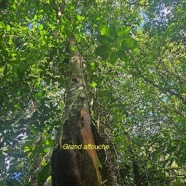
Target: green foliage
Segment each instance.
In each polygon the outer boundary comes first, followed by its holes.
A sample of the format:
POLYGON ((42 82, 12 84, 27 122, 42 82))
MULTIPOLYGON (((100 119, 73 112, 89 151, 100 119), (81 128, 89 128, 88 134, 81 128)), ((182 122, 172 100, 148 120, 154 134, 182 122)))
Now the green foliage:
POLYGON ((38 186, 43 186, 49 176, 50 176, 51 172, 50 168, 50 164, 48 164, 43 167, 41 169, 37 176, 38 182, 38 186))
POLYGON ((112 64, 113 64, 119 59, 123 60, 125 59, 126 61, 126 51, 131 49, 135 49, 137 46, 137 41, 133 38, 130 36, 130 32, 131 28, 128 26, 124 28, 117 27, 113 26, 101 25, 100 28, 101 35, 98 36, 98 41, 102 44, 96 48, 95 53, 97 55, 103 58, 101 59, 104 60, 109 59, 112 64))
POLYGON ((101 131, 109 130, 115 147, 124 185, 135 185, 134 162, 137 162, 141 179, 141 185, 185 185, 185 164, 186 144, 185 131, 186 109, 185 105, 186 99, 185 26, 185 1, 144 1, 93 1, 89 2, 85 1, 22 1, 0 1, 0 133, 0 185, 31 185, 30 180, 35 176, 39 186, 50 182, 50 160, 51 152, 55 145, 56 138, 63 119, 64 99, 67 82, 68 68, 68 41, 72 35, 76 38, 78 49, 83 56, 86 68, 84 70, 87 83, 87 88, 91 102, 92 116, 101 131), (129 135, 130 141, 126 140, 129 135))

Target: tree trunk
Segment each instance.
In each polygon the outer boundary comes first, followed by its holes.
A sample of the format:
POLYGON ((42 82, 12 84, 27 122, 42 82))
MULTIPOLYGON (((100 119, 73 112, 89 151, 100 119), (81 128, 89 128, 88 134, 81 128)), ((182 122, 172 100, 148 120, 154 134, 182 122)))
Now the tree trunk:
POLYGON ((95 137, 95 141, 97 145, 105 144, 109 145, 109 149, 107 150, 102 149, 98 151, 99 160, 100 160, 102 166, 101 170, 101 174, 103 183, 105 183, 105 186, 121 186, 123 185, 118 165, 116 161, 116 155, 113 143, 112 142, 112 135, 108 133, 106 135, 106 128, 102 133, 100 129, 100 134, 98 133, 97 132, 95 127, 92 128, 94 129, 93 132, 95 137), (101 137, 100 135, 101 133, 101 137))
POLYGON ((132 163, 133 167, 134 181, 136 186, 140 186, 142 185, 142 181, 140 173, 140 169, 138 163, 136 159, 135 151, 131 144, 131 142, 128 132, 126 132, 124 133, 125 139, 125 143, 128 144, 128 149, 131 154, 132 163))
POLYGON ((82 68, 82 58, 79 53, 77 49, 75 40, 71 38, 69 53, 70 57, 69 62, 69 82, 67 91, 65 115, 63 124, 62 129, 59 140, 58 148, 53 151, 51 162, 52 164, 52 186, 100 186, 100 177, 98 167, 98 162, 97 154, 95 149, 89 149, 93 146, 90 145, 95 145, 94 138, 92 132, 91 125, 91 121, 88 106, 88 102, 86 90, 86 85, 84 79, 82 68))

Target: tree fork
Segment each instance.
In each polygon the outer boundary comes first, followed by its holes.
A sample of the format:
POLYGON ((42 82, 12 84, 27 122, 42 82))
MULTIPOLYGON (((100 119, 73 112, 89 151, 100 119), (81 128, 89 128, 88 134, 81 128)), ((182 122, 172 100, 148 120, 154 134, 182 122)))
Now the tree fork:
POLYGON ((95 145, 94 137, 92 132, 90 115, 88 107, 88 100, 86 90, 86 86, 83 73, 82 66, 82 58, 77 48, 76 44, 75 39, 71 39, 70 43, 69 52, 70 59, 69 60, 69 82, 67 90, 66 103, 65 113, 64 120, 59 139, 58 147, 53 152, 51 160, 52 168, 52 186, 100 186, 100 175, 98 167, 98 159, 97 154, 95 149, 84 149, 83 147, 88 144, 95 145), (69 148, 68 149, 64 148, 66 144, 69 148), (81 147, 78 149, 74 147, 81 147))

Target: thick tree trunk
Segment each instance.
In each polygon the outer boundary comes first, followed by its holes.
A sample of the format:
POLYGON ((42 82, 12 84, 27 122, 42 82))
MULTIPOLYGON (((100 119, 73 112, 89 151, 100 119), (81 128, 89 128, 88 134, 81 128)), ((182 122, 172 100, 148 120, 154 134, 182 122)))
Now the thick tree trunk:
POLYGON ((91 147, 90 145, 95 145, 94 138, 92 132, 91 125, 91 121, 88 106, 88 101, 86 91, 86 87, 82 70, 82 59, 78 51, 74 40, 72 39, 70 42, 70 51, 69 70, 70 68, 69 83, 67 93, 65 115, 59 142, 58 148, 53 151, 52 160, 51 159, 52 167, 52 186, 100 186, 100 177, 97 163, 98 159, 95 149, 87 149, 91 147))

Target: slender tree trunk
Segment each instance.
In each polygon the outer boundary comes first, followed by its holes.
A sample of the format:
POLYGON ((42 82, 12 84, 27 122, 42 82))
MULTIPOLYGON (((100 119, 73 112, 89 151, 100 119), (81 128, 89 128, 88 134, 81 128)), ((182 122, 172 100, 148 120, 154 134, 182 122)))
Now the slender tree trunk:
POLYGON ((125 137, 125 143, 129 144, 128 145, 128 149, 131 154, 132 161, 133 167, 134 181, 136 185, 136 186, 140 186, 142 185, 142 181, 140 173, 140 169, 138 163, 136 159, 135 151, 132 146, 131 143, 131 141, 128 133, 126 132, 124 133, 125 137))
POLYGON ((91 125, 91 121, 88 106, 88 101, 86 91, 86 85, 83 77, 82 64, 82 59, 77 49, 75 40, 71 38, 70 45, 70 49, 69 56, 70 54, 69 67, 70 72, 69 75, 69 82, 67 91, 65 115, 61 133, 59 141, 58 148, 53 151, 52 160, 51 159, 52 167, 52 186, 100 186, 100 178, 97 161, 98 161, 97 155, 95 149, 87 149, 88 145, 95 145, 94 138, 92 132, 91 125))

